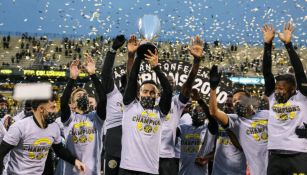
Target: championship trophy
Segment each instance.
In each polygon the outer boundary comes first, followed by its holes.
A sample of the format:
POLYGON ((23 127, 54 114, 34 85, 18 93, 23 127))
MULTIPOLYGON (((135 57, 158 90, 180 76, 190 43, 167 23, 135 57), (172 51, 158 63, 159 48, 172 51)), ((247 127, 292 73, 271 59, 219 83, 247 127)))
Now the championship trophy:
POLYGON ((148 50, 149 50, 153 53, 155 53, 155 51, 157 48, 152 42, 158 35, 159 34, 161 25, 160 24, 160 19, 155 15, 144 15, 143 17, 139 19, 138 28, 139 31, 141 35, 142 40, 136 52, 137 52, 137 57, 144 60, 145 56, 144 54, 148 54, 148 50))

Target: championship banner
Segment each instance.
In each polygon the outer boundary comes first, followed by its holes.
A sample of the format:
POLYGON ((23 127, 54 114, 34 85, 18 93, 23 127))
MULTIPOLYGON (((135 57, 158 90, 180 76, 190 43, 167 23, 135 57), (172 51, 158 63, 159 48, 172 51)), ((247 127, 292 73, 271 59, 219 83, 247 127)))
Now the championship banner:
MULTIPOLYGON (((162 71, 167 75, 172 76, 175 82, 176 89, 180 90, 180 88, 184 83, 188 77, 189 72, 192 67, 192 64, 186 61, 172 60, 159 60, 160 66, 162 71)), ((209 73, 210 69, 205 67, 200 67, 196 78, 194 83, 193 88, 197 89, 203 96, 203 98, 208 99, 210 94, 209 73)), ((217 89, 217 99, 218 103, 223 103, 227 100, 227 96, 232 90, 232 82, 227 78, 222 76, 221 80, 220 85, 217 89)), ((156 74, 152 71, 150 66, 147 62, 143 62, 140 67, 139 84, 143 81, 152 79, 158 83, 156 74)), ((126 74, 126 65, 116 66, 113 70, 114 74, 114 80, 117 87, 121 87, 120 80, 122 75, 126 74)))

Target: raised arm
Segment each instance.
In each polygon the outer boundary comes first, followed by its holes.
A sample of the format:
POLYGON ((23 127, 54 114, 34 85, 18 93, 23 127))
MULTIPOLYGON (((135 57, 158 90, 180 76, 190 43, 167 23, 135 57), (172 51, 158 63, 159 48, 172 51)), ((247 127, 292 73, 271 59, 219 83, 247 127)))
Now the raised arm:
POLYGON ((214 135, 218 132, 218 123, 216 121, 211 115, 209 111, 209 108, 207 104, 200 98, 198 101, 198 104, 201 106, 205 113, 209 121, 208 128, 211 134, 214 135))
POLYGON ((297 85, 298 90, 305 96, 307 96, 307 78, 301 61, 298 55, 295 51, 291 42, 292 34, 294 30, 294 28, 293 24, 289 22, 289 23, 284 25, 284 29, 283 33, 279 33, 279 37, 282 42, 284 42, 284 43, 289 55, 291 64, 293 67, 296 79, 297 85), (305 83, 305 87, 304 85, 305 83))
POLYGON ((123 101, 124 105, 128 105, 129 104, 135 100, 137 96, 137 89, 136 91, 137 84, 137 80, 141 63, 141 59, 140 58, 136 58, 134 62, 130 73, 128 77, 128 79, 127 86, 126 86, 123 98, 123 101))
MULTIPOLYGON (((191 46, 189 48, 190 53, 193 55, 194 59, 193 63, 192 68, 186 81, 183 85, 181 91, 180 95, 183 95, 185 100, 180 102, 186 103, 188 102, 192 90, 193 84, 195 80, 200 64, 201 59, 204 55, 203 54, 203 42, 198 35, 195 38, 195 42, 193 38, 192 38, 191 42, 191 46)), ((181 97, 180 100, 182 99, 181 97)))
POLYGON ((62 123, 65 123, 69 118, 71 114, 71 109, 70 111, 69 103, 72 91, 75 84, 75 82, 79 74, 78 66, 79 64, 79 60, 74 60, 70 66, 70 77, 67 86, 66 86, 62 95, 60 99, 60 103, 61 119, 62 123))
POLYGON ((95 73, 96 73, 96 67, 94 62, 92 58, 88 55, 86 57, 86 63, 85 68, 88 73, 90 76, 91 80, 92 80, 95 87, 96 92, 98 95, 99 101, 98 99, 97 109, 97 113, 98 117, 102 120, 105 120, 106 116, 106 103, 107 103, 105 90, 100 81, 97 77, 95 73))
POLYGON ((210 92, 209 109, 212 116, 222 124, 222 125, 227 126, 229 122, 229 118, 228 117, 225 113, 218 109, 216 93, 216 89, 220 81, 221 75, 221 73, 218 73, 218 67, 215 65, 213 65, 210 71, 210 88, 211 88, 210 92))
POLYGON ((272 72, 272 42, 274 38, 275 34, 275 31, 273 26, 271 25, 264 25, 264 27, 262 29, 264 41, 264 49, 263 60, 262 69, 265 82, 265 95, 269 97, 274 91, 275 87, 275 81, 274 76, 272 72))
POLYGON ((130 73, 132 68, 135 56, 135 53, 140 43, 140 42, 135 35, 131 35, 129 40, 128 41, 127 47, 128 51, 128 58, 126 70, 127 75, 129 76, 130 73))
POLYGON ((161 111, 164 115, 167 115, 169 112, 171 107, 172 95, 172 88, 168 80, 164 74, 161 70, 158 64, 158 53, 156 49, 155 54, 153 54, 149 49, 148 51, 149 55, 145 54, 146 58, 146 59, 150 64, 152 68, 155 72, 159 80, 163 90, 162 89, 161 98, 159 102, 159 107, 161 111))
POLYGON ((102 68, 102 72, 103 86, 105 90, 106 95, 107 94, 113 91, 114 87, 114 80, 112 75, 112 69, 114 64, 116 53, 117 50, 125 43, 125 39, 124 35, 118 35, 113 41, 112 49, 109 51, 108 51, 102 68))

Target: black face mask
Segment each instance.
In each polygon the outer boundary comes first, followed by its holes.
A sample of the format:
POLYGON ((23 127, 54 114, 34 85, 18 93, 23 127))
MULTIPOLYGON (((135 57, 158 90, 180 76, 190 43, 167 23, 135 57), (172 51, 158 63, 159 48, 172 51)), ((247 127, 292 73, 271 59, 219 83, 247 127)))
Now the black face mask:
POLYGON ((149 96, 147 97, 141 97, 140 102, 143 108, 146 109, 153 109, 155 104, 155 98, 149 97, 149 96))
POLYGON ((83 112, 87 112, 89 107, 89 100, 87 96, 85 95, 81 96, 81 97, 77 99, 77 108, 83 111, 83 112))
POLYGON ((7 108, 0 108, 0 118, 2 118, 7 114, 8 110, 7 108))
POLYGON ((190 114, 192 119, 193 126, 199 126, 204 125, 204 122, 207 117, 205 113, 203 112, 199 112, 196 110, 194 108, 190 114))
POLYGON ((263 99, 260 99, 259 103, 258 110, 269 110, 268 106, 269 104, 267 103, 269 102, 263 99))
POLYGON ((238 102, 238 104, 237 102, 234 106, 234 110, 237 115, 241 117, 247 117, 248 109, 248 107, 243 105, 244 104, 242 104, 238 102))
POLYGON ((55 122, 56 118, 57 118, 57 114, 52 112, 48 112, 47 118, 46 116, 44 120, 45 122, 45 124, 46 126, 54 122, 55 122))
POLYGON ((90 104, 89 109, 88 111, 91 112, 97 110, 91 105, 90 104))
POLYGON ((287 99, 286 94, 280 93, 278 92, 274 94, 275 98, 278 103, 286 103, 288 101, 288 97, 287 99))

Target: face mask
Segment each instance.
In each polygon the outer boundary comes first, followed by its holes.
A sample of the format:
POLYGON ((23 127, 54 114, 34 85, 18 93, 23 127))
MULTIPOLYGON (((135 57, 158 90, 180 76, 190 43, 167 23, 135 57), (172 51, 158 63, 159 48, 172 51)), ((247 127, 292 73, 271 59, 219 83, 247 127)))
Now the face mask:
POLYGON ((199 112, 194 109, 194 111, 193 109, 191 113, 192 121, 194 126, 199 126, 203 125, 206 118, 207 118, 205 113, 203 112, 199 112))
POLYGON ((2 118, 7 114, 8 110, 7 108, 1 108, 0 111, 0 118, 2 118))
POLYGON ((268 106, 269 105, 267 101, 263 99, 261 99, 259 103, 259 105, 258 109, 261 110, 268 110, 269 109, 268 106))
POLYGON ((89 101, 87 96, 85 95, 81 96, 81 97, 77 99, 77 108, 83 111, 84 112, 86 112, 88 110, 89 106, 89 101))
POLYGON ((140 102, 143 108, 146 109, 152 109, 154 107, 155 103, 155 98, 149 97, 141 97, 141 98, 140 102))
POLYGON ((95 111, 94 107, 93 106, 89 106, 89 112, 95 111))
POLYGON ((248 112, 248 107, 245 106, 238 102, 238 104, 237 102, 234 106, 234 110, 237 115, 241 117, 246 117, 248 112))
POLYGON ((56 113, 50 112, 48 112, 48 114, 45 118, 44 120, 46 125, 50 124, 54 122, 55 122, 56 118, 57 118, 56 113))
POLYGON ((282 93, 277 92, 279 93, 276 93, 274 94, 275 98, 278 103, 286 103, 288 99, 284 96, 286 95, 282 93))

